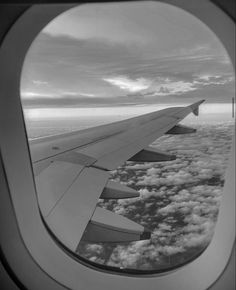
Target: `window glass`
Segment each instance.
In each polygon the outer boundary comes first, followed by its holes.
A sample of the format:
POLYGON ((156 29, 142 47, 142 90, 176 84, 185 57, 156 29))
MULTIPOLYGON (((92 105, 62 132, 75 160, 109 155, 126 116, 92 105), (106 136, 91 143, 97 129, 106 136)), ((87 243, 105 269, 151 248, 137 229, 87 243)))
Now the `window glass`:
POLYGON ((209 244, 213 235, 223 190, 225 172, 230 150, 234 121, 232 114, 232 99, 235 94, 235 75, 228 56, 224 48, 213 32, 195 17, 176 7, 162 3, 145 1, 128 3, 84 4, 70 10, 56 18, 44 28, 31 45, 26 57, 22 73, 21 86, 21 96, 29 141, 44 137, 85 129, 125 119, 170 107, 189 105, 205 98, 205 102, 200 107, 200 114, 197 118, 191 114, 180 123, 197 129, 196 133, 180 135, 165 135, 153 142, 151 146, 167 153, 176 155, 176 159, 163 162, 138 162, 130 161, 110 172, 110 179, 134 189, 140 193, 140 197, 115 200, 98 199, 98 206, 124 216, 151 230, 151 239, 122 243, 90 243, 81 241, 75 252, 77 256, 97 264, 115 267, 120 270, 159 271, 179 266, 197 257, 209 244))

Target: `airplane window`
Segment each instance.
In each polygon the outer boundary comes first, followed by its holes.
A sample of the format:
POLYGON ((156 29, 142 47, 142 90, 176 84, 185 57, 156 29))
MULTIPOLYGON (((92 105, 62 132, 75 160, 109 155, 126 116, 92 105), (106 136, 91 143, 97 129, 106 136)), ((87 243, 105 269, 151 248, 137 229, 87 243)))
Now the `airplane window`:
MULTIPOLYGON (((57 17, 45 27, 33 42, 26 56, 21 76, 21 97, 32 160, 35 164, 34 173, 40 208, 46 224, 60 242, 64 243, 54 230, 68 226, 61 217, 54 212, 70 189, 87 169, 97 170, 109 175, 108 183, 99 183, 87 192, 89 206, 94 193, 100 185, 102 189, 111 181, 110 190, 95 196, 97 208, 107 210, 103 213, 97 212, 101 223, 111 223, 110 228, 119 221, 113 216, 122 216, 133 222, 129 233, 132 238, 117 237, 108 229, 102 234, 97 221, 85 227, 83 237, 75 244, 69 241, 69 249, 80 260, 119 271, 146 273, 164 271, 180 266, 198 257, 211 242, 219 210, 234 125, 233 107, 232 103, 235 93, 235 74, 226 50, 212 31, 195 17, 180 9, 166 3, 146 2, 89 4, 80 5, 57 17), (94 129, 95 139, 89 135, 92 128, 172 107, 184 107, 205 99, 199 108, 199 116, 189 115, 181 121, 181 125, 196 129, 182 132, 169 130, 149 145, 163 157, 158 160, 143 160, 139 158, 129 158, 115 168, 96 165, 98 158, 105 155, 112 138, 116 138, 116 146, 121 140, 122 131, 110 133, 107 129, 94 129), (73 152, 68 152, 67 136, 75 138, 78 130, 88 139, 79 145, 73 142, 73 152), (134 236, 138 226, 144 227, 151 234, 134 236), (127 192, 127 187, 133 194, 125 196, 114 197, 114 193, 127 192), (101 142, 105 152, 98 156, 97 146, 101 142), (114 189, 114 181, 118 187, 114 189), (110 217, 109 212, 115 214, 110 217)), ((78 201, 81 186, 78 182, 78 201)), ((133 147, 140 142, 136 137, 133 147)), ((67 214, 72 216, 69 205, 67 214)), ((91 213, 95 219, 94 206, 91 213)))

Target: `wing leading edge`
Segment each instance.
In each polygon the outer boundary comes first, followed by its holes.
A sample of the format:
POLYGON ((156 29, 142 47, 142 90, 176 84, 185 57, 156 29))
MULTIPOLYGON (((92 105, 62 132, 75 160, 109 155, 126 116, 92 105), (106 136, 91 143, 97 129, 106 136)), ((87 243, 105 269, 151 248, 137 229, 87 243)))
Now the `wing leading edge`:
POLYGON ((128 160, 134 160, 140 162, 154 162, 172 160, 176 157, 147 146, 164 134, 183 134, 196 132, 195 130, 177 124, 191 112, 198 116, 200 105, 204 100, 185 107, 173 107, 121 121, 85 130, 31 140, 30 146, 39 204, 42 215, 47 225, 54 235, 67 247, 72 251, 76 250, 81 239, 90 242, 102 242, 107 241, 112 242, 131 241, 150 238, 151 232, 143 227, 128 219, 96 206, 99 198, 113 199, 122 198, 130 198, 139 196, 138 192, 121 184, 109 181, 109 170, 113 170, 128 160))

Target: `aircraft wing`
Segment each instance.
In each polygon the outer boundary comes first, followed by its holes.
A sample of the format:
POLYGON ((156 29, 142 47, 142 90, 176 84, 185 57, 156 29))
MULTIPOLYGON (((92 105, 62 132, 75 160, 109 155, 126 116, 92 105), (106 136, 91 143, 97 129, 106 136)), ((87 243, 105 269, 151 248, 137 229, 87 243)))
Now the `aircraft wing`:
POLYGON ((203 100, 189 106, 183 107, 173 107, 121 121, 84 130, 53 136, 30 140, 30 147, 40 210, 46 225, 53 235, 70 250, 75 251, 81 239, 90 242, 111 242, 132 241, 149 238, 151 233, 142 226, 126 218, 96 206, 99 198, 110 199, 128 198, 140 196, 138 192, 121 184, 109 180, 109 170, 113 170, 128 160, 140 162, 149 161, 162 161, 171 160, 176 157, 147 146, 164 134, 179 134, 192 133, 197 130, 177 124, 191 112, 197 115, 199 106, 203 100))

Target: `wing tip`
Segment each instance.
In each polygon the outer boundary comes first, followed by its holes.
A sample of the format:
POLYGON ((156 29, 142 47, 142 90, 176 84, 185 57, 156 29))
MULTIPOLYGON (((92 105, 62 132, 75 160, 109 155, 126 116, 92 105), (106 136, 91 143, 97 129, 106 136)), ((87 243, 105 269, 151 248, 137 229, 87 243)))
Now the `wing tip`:
POLYGON ((203 99, 199 101, 195 103, 194 103, 188 107, 192 108, 191 109, 194 115, 198 116, 199 114, 199 107, 204 101, 205 103, 205 99, 203 99))

